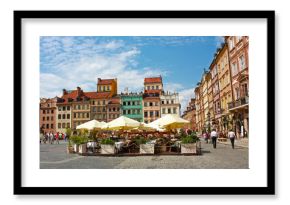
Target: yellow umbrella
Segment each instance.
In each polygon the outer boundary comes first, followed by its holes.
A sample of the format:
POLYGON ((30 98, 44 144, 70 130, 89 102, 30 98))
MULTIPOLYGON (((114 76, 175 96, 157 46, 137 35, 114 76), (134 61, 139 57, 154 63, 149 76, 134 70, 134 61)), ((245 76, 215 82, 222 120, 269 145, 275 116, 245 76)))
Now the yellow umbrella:
POLYGON ((139 127, 140 123, 140 122, 137 121, 124 116, 120 116, 119 118, 115 119, 103 126, 102 125, 102 129, 109 130, 129 130, 134 128, 139 127))
POLYGON ((168 114, 158 120, 158 122, 159 126, 160 126, 167 129, 168 130, 176 129, 181 128, 185 125, 189 123, 190 123, 190 122, 181 118, 176 115, 172 114, 168 114))

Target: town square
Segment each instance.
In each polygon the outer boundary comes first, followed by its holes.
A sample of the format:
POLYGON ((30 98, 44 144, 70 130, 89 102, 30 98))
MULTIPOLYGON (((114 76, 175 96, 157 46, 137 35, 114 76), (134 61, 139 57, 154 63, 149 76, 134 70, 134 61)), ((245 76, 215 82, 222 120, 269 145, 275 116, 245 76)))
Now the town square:
POLYGON ((46 36, 40 39, 40 92, 39 115, 40 151, 40 169, 249 169, 249 61, 248 56, 249 38, 245 36, 189 37, 53 37, 46 36))

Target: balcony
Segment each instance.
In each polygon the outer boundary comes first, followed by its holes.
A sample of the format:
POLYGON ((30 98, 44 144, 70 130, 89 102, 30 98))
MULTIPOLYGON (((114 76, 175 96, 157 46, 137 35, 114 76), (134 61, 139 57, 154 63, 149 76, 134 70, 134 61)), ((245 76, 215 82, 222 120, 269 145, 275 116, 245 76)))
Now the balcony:
POLYGON ((247 96, 243 97, 240 98, 234 102, 232 102, 228 103, 228 108, 229 110, 237 108, 241 106, 246 105, 249 103, 249 97, 247 96))

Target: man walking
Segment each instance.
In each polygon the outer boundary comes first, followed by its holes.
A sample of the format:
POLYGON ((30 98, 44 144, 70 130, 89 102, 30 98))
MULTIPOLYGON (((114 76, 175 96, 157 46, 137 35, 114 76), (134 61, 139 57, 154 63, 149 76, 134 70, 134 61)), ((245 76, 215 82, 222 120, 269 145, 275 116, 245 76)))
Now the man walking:
POLYGON ((215 129, 213 129, 210 135, 210 136, 212 140, 213 148, 216 149, 216 143, 218 135, 215 129))
POLYGON ((231 129, 228 134, 228 138, 230 139, 232 147, 233 150, 234 148, 235 136, 236 138, 235 134, 232 129, 231 129))

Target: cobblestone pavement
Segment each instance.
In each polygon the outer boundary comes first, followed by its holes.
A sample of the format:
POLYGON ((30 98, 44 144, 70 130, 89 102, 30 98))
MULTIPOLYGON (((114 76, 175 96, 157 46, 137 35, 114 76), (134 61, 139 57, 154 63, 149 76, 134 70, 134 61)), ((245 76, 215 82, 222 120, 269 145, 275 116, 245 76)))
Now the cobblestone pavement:
POLYGON ((61 140, 60 144, 40 144, 40 168, 43 169, 146 169, 219 169, 248 169, 248 148, 239 146, 234 149, 233 150, 229 144, 222 143, 218 143, 216 149, 212 149, 212 144, 207 144, 202 141, 202 155, 196 156, 175 156, 171 155, 155 156, 124 156, 120 157, 116 156, 111 157, 107 156, 81 156, 77 154, 66 154, 66 143, 61 140))

